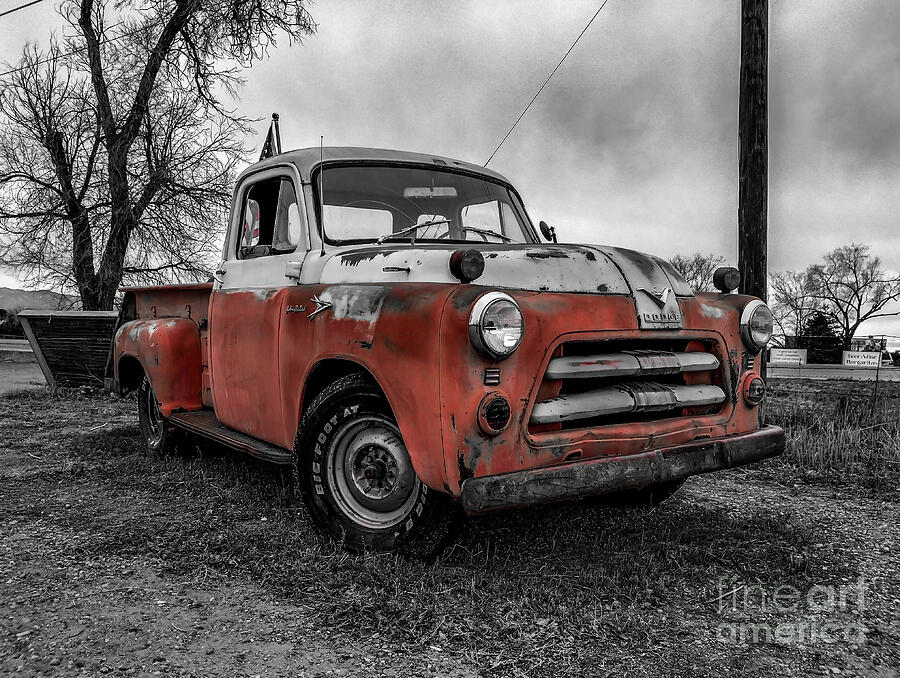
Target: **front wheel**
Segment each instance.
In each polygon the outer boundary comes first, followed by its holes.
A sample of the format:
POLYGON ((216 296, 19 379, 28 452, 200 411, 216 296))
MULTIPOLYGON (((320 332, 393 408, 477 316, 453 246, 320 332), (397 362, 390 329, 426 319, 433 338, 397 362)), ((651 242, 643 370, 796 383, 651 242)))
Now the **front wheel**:
POLYGON ((326 537, 341 543, 350 550, 401 551, 419 557, 428 557, 438 552, 451 534, 456 512, 449 497, 431 490, 421 482, 414 469, 399 429, 387 402, 377 387, 359 373, 336 380, 314 399, 305 413, 296 437, 294 453, 294 476, 315 525, 326 537))

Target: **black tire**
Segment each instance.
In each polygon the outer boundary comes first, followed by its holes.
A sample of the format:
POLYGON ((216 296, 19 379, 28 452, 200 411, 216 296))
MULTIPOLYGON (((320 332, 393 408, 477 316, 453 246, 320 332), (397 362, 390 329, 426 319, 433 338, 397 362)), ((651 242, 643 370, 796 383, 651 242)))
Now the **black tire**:
POLYGON ((396 551, 425 560, 439 553, 452 534, 460 513, 448 496, 430 489, 415 474, 395 419, 381 391, 362 374, 351 374, 337 380, 315 397, 302 417, 294 445, 294 485, 303 497, 314 524, 323 536, 341 544, 349 551, 396 551))
POLYGON ((632 490, 600 495, 590 498, 593 503, 607 506, 624 507, 638 507, 651 508, 657 506, 672 497, 686 483, 684 479, 657 484, 636 490, 632 490))
POLYGON ((143 376, 137 395, 139 422, 141 434, 147 454, 152 457, 161 457, 179 455, 183 454, 187 448, 186 434, 169 423, 159 410, 159 403, 147 377, 143 376))

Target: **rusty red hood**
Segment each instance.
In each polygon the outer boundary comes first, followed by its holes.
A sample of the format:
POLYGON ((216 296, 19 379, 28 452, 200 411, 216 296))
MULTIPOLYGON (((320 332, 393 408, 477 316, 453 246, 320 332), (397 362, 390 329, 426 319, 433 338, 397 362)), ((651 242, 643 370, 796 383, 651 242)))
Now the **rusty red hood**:
MULTIPOLYGON (((643 289, 659 295, 670 289, 678 296, 692 296, 691 289, 674 269, 662 259, 627 249, 592 245, 493 245, 468 245, 479 250, 485 258, 484 272, 475 284, 500 288, 537 291, 632 295, 643 289)), ((451 245, 400 245, 370 246, 335 252, 323 265, 321 283, 406 282, 457 282, 449 270, 450 254, 461 247, 459 243, 451 245)))

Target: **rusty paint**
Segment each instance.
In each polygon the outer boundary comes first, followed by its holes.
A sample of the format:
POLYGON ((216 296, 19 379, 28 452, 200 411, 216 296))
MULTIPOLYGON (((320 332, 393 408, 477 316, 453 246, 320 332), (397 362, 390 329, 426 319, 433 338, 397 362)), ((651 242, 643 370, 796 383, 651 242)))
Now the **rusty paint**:
POLYGON ((160 403, 163 415, 167 416, 177 410, 197 410, 202 407, 201 352, 200 332, 196 323, 187 319, 156 318, 152 319, 128 321, 119 328, 114 339, 115 369, 115 378, 118 383, 120 378, 119 371, 122 358, 129 357, 137 359, 142 366, 160 403))
POLYGON ((736 467, 781 454, 784 447, 784 432, 775 426, 748 434, 704 440, 685 445, 649 451, 624 457, 610 457, 589 462, 579 461, 538 469, 465 479, 462 486, 462 504, 467 513, 484 513, 492 510, 526 506, 576 498, 582 496, 634 489, 665 482, 680 480, 693 475, 736 467))
MULTIPOLYGON (((276 445, 290 448, 299 419, 306 377, 321 359, 338 358, 354 362, 370 372, 384 390, 395 413, 418 474, 430 487, 460 493, 461 468, 469 469, 475 477, 554 465, 578 449, 583 461, 642 451, 653 445, 681 445, 702 436, 720 437, 755 429, 756 411, 733 399, 717 414, 565 431, 554 425, 528 430, 527 423, 534 402, 559 394, 560 383, 540 380, 549 360, 567 340, 641 339, 632 302, 628 296, 603 296, 602 303, 586 304, 574 294, 510 291, 522 309, 529 329, 519 350, 503 363, 503 387, 510 396, 513 420, 500 437, 487 438, 477 430, 477 407, 489 387, 483 384, 484 369, 495 365, 470 349, 465 320, 476 298, 489 289, 477 285, 400 283, 393 285, 300 285, 275 289, 213 293, 210 313, 203 311, 210 288, 152 289, 135 293, 140 325, 126 324, 119 332, 117 355, 136 355, 150 370, 166 412, 214 403, 219 417, 225 423, 276 445), (285 314, 286 308, 308 305, 314 296, 331 299, 338 310, 309 321, 304 313, 285 314), (201 342, 198 323, 209 316, 212 332, 201 342), (192 348, 178 347, 177 335, 193 337, 192 348), (171 316, 149 320, 150 305, 171 316), (187 303, 193 308, 191 318, 182 317, 187 303), (443 426, 437 426, 432 416, 439 413, 443 426)), ((715 347, 719 358, 735 364, 740 343, 738 315, 747 298, 735 296, 698 295, 698 300, 682 300, 685 329, 656 332, 659 337, 690 337, 689 352, 715 347), (723 311, 713 330, 700 305, 712 303, 723 311)), ((736 393, 737 377, 728 370, 723 388, 736 393)), ((708 383, 699 376, 690 376, 697 384, 708 383)), ((759 373, 755 364, 748 374, 759 373)))
MULTIPOLYGON (((185 301, 186 290, 150 290, 136 293, 139 320, 122 326, 117 337, 117 355, 137 356, 149 371, 166 412, 214 404, 220 421, 275 445, 290 449, 299 420, 307 377, 321 360, 336 358, 354 362, 370 372, 385 391, 421 479, 430 487, 458 495, 462 479, 554 466, 577 451, 580 463, 617 455, 637 454, 653 446, 678 446, 701 437, 719 437, 753 431, 756 426, 756 411, 732 399, 719 413, 632 424, 565 430, 553 425, 527 429, 533 403, 559 394, 560 383, 539 378, 565 341, 642 338, 630 297, 622 295, 598 297, 603 303, 587 304, 574 294, 509 291, 522 308, 528 330, 519 349, 502 364, 504 390, 509 394, 513 420, 502 435, 490 439, 477 429, 477 407, 490 388, 482 383, 485 368, 498 366, 473 351, 467 337, 466 317, 475 299, 489 289, 476 285, 399 283, 392 285, 299 285, 269 290, 214 292, 208 314, 203 310, 208 288, 190 290, 190 301, 185 301), (309 321, 304 313, 284 314, 287 307, 307 305, 314 296, 331 299, 339 310, 309 321), (198 322, 208 316, 212 330, 202 342, 198 322), (150 305, 174 317, 148 319, 150 305), (192 318, 180 317, 187 302, 193 307, 192 318), (208 388, 210 396, 200 397, 200 390, 208 388)), ((738 318, 746 298, 734 294, 713 300, 709 294, 682 301, 685 329, 657 331, 655 337, 690 337, 687 351, 714 350, 719 358, 735 365, 740 340, 738 318), (724 313, 712 329, 701 305, 713 302, 724 313)), ((737 378, 728 370, 721 388, 736 392, 737 378)), ((700 374, 685 378, 708 384, 700 374)), ((759 373, 756 364, 747 375, 759 373)))
MULTIPOLYGON (((527 423, 533 403, 556 394, 560 383, 540 380, 548 363, 565 341, 611 339, 638 340, 647 335, 638 329, 633 305, 629 297, 604 297, 602 304, 582 304, 577 296, 551 293, 542 295, 513 292, 529 328, 518 351, 503 362, 504 388, 510 394, 527 394, 524 403, 511 399, 513 416, 523 424, 508 427, 501 439, 479 441, 480 449, 477 466, 468 458, 464 466, 474 468, 476 477, 551 466, 573 450, 581 450, 583 461, 640 452, 651 446, 682 445, 702 436, 717 437, 752 431, 756 429, 756 411, 730 400, 716 413, 638 423, 614 424, 597 428, 559 430, 559 425, 535 428, 529 433, 527 423)), ((459 491, 459 477, 452 477, 457 471, 456 450, 470 451, 469 431, 462 422, 474 422, 478 404, 489 388, 480 382, 484 369, 495 364, 472 352, 466 342, 462 322, 477 295, 474 290, 460 289, 451 296, 446 307, 441 344, 441 396, 445 449, 454 451, 453 464, 447 465, 448 481, 455 493, 459 491)), ((683 299, 684 329, 655 331, 653 336, 690 339, 686 351, 710 350, 724 364, 731 346, 741 346, 738 318, 747 298, 732 294, 719 301, 724 315, 710 330, 710 320, 703 315, 696 300, 683 299)), ((686 375, 686 383, 697 384, 710 383, 704 372, 686 375)), ((737 386, 729 370, 724 372, 726 382, 717 384, 727 393, 737 386)))

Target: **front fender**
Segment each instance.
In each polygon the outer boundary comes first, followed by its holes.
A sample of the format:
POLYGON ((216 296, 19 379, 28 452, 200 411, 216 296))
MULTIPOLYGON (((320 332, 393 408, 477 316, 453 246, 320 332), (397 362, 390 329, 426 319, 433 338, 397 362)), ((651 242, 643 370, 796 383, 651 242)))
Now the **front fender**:
POLYGON ((178 410, 201 410, 201 350, 199 328, 192 320, 181 318, 157 318, 159 319, 135 320, 123 324, 116 333, 114 345, 116 383, 120 381, 120 365, 123 357, 133 357, 139 361, 158 399, 163 416, 168 416, 178 410))
MULTIPOLYGON (((306 384, 310 373, 321 360, 338 359, 356 363, 369 372, 382 389, 395 416, 414 467, 422 482, 434 490, 447 491, 440 423, 440 393, 438 379, 440 329, 443 307, 448 296, 458 285, 423 283, 382 285, 373 284, 300 286, 286 289, 280 294, 281 316, 280 368, 282 385, 306 384), (328 303, 326 310, 315 312, 322 302, 328 303)), ((283 434, 283 446, 291 447, 304 402, 302 389, 283 388, 287 426, 283 434)))

